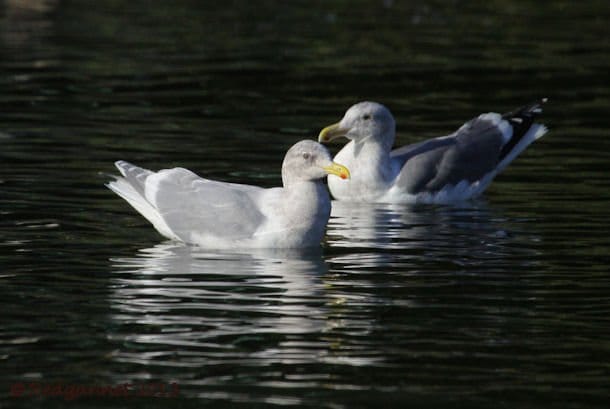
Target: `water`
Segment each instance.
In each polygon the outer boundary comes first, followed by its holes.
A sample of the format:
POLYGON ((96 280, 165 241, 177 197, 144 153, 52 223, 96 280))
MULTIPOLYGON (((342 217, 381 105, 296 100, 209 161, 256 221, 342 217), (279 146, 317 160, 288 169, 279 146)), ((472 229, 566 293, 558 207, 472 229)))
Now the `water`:
POLYGON ((49 1, 3 2, 0 24, 0 145, 0 298, 0 407, 64 407, 68 388, 131 384, 129 393, 155 396, 75 397, 77 407, 284 407, 347 408, 381 406, 407 407, 605 407, 610 373, 609 183, 607 174, 610 95, 606 81, 610 58, 607 23, 610 12, 605 2, 542 5, 538 2, 402 3, 387 1, 360 5, 340 2, 247 3, 203 5, 199 2, 61 2, 49 1), (213 252, 166 242, 124 202, 102 186, 118 158, 155 169, 182 165, 211 178, 268 186, 280 184, 279 165, 286 149, 299 139, 313 138, 322 127, 339 119, 348 105, 366 98, 384 103, 396 113, 400 144, 448 133, 482 111, 505 111, 542 96, 550 97, 543 117, 551 132, 528 149, 492 185, 483 199, 458 207, 335 204, 323 246, 316 252, 213 252))

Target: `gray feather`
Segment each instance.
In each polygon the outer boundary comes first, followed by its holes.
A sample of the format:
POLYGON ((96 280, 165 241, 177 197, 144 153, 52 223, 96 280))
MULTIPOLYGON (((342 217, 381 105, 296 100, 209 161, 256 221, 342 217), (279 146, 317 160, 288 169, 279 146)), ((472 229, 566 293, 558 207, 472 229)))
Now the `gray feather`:
POLYGON ((463 126, 455 133, 447 137, 437 138, 401 148, 392 152, 390 157, 402 164, 402 169, 397 177, 396 184, 406 187, 407 191, 413 195, 423 191, 437 192, 447 185, 454 185, 463 180, 473 183, 495 169, 498 163, 503 142, 503 135, 499 127, 490 120, 478 117, 472 120, 463 126))
POLYGON ((263 189, 257 187, 217 182, 201 178, 192 172, 182 168, 176 168, 161 172, 154 201, 156 207, 164 220, 174 233, 186 241, 190 241, 189 235, 193 232, 197 232, 232 239, 238 239, 251 237, 266 218, 258 209, 255 199, 262 194, 263 189), (217 223, 220 219, 224 223, 217 223))

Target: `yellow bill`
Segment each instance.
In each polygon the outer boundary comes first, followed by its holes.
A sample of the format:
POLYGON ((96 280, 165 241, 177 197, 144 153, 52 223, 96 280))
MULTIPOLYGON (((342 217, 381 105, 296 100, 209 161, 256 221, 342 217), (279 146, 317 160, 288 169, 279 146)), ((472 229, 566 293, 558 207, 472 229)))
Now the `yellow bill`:
POLYGON ((342 179, 346 179, 350 178, 350 173, 348 169, 344 166, 340 164, 334 162, 330 165, 322 168, 329 174, 336 175, 342 179))
POLYGON ((335 139, 346 135, 348 131, 347 129, 341 128, 339 123, 335 123, 324 128, 319 134, 318 142, 323 143, 329 142, 335 139))

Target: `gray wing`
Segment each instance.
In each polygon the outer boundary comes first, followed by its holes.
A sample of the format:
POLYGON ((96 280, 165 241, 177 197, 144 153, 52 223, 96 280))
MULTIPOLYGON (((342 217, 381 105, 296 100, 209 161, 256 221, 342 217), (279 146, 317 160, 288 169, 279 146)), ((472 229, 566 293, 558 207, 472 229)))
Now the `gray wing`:
POLYGON ((189 241, 192 233, 196 233, 229 239, 250 238, 265 219, 259 208, 259 200, 264 190, 259 187, 214 181, 202 178, 187 169, 179 168, 163 170, 155 173, 120 161, 117 166, 127 180, 157 211, 160 217, 174 234, 185 241, 189 241))
POLYGON ((499 114, 486 114, 472 120, 464 125, 452 135, 433 139, 394 150, 391 154, 392 158, 401 168, 395 182, 399 186, 405 187, 409 193, 414 194, 426 191, 435 192, 440 190, 447 185, 454 185, 464 180, 473 183, 495 169, 498 163, 502 147, 511 136, 512 130, 499 114))

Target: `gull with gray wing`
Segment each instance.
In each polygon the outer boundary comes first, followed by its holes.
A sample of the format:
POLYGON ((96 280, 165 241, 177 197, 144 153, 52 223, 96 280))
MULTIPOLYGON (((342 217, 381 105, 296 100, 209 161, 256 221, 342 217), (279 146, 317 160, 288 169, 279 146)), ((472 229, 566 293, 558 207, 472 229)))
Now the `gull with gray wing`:
POLYGON ((340 184, 337 178, 330 176, 327 181, 334 199, 361 202, 414 203, 429 203, 448 204, 468 200, 479 196, 489 185, 493 179, 529 145, 547 132, 546 126, 533 122, 542 111, 541 105, 546 102, 546 98, 506 114, 490 113, 483 114, 469 121, 452 134, 409 145, 392 150, 395 137, 395 119, 385 106, 375 102, 361 102, 349 108, 340 122, 324 128, 319 135, 319 142, 328 142, 339 137, 345 137, 351 141, 335 156, 336 160, 353 170, 349 181, 340 184))

